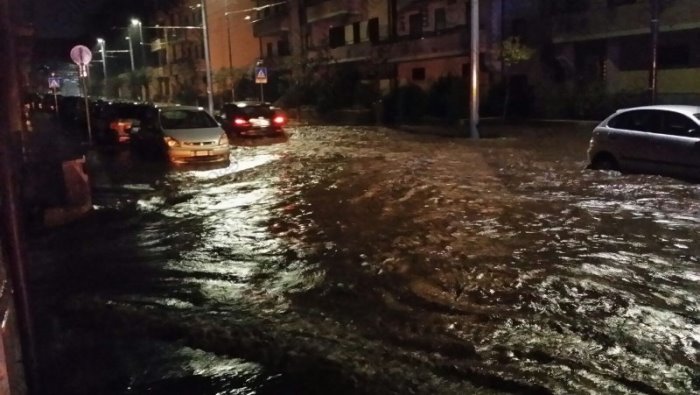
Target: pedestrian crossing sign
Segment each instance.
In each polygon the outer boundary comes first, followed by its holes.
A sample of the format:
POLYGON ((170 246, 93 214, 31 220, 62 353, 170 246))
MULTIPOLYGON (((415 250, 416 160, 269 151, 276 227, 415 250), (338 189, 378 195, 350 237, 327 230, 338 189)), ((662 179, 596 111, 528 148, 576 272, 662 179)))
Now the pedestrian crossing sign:
POLYGON ((60 79, 56 77, 49 77, 48 80, 49 89, 60 89, 60 79))
POLYGON ((255 70, 255 80, 256 84, 267 84, 268 82, 268 77, 267 68, 265 67, 256 67, 255 70))

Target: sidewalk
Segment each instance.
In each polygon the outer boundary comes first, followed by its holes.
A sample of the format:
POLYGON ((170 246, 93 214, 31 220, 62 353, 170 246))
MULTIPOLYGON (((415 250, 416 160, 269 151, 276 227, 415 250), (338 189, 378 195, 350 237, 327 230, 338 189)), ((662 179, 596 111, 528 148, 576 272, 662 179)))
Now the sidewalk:
MULTIPOLYGON (((523 120, 519 121, 505 120, 497 118, 488 118, 480 121, 478 128, 481 138, 517 137, 529 134, 568 133, 590 133, 599 122, 597 121, 573 120, 523 120)), ((450 125, 404 124, 389 127, 402 131, 415 134, 423 134, 457 138, 461 137, 466 138, 470 138, 469 123, 462 125, 450 125)))

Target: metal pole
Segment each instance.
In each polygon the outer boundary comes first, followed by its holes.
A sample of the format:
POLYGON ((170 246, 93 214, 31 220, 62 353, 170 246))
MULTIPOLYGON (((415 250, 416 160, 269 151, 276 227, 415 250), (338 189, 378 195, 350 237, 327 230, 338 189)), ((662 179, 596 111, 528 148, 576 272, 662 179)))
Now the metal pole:
POLYGON ((89 102, 88 94, 87 77, 87 65, 80 65, 81 70, 80 71, 84 95, 85 111, 87 125, 88 135, 88 145, 92 146, 92 137, 91 124, 89 102))
POLYGON ((129 47, 129 51, 131 66, 131 71, 134 71, 135 69, 134 57, 133 52, 133 48, 132 41, 130 37, 126 37, 127 41, 128 39, 129 47))
POLYGON ((232 52, 231 29, 229 16, 228 9, 229 2, 226 0, 225 5, 225 12, 224 14, 226 19, 227 31, 228 49, 229 71, 231 79, 231 84, 232 101, 235 101, 235 95, 234 78, 232 56, 232 52))
POLYGON ((651 12, 650 28, 651 30, 651 60, 650 65, 648 87, 650 95, 650 102, 653 106, 657 102, 658 76, 658 52, 659 30, 659 21, 660 7, 659 0, 650 0, 651 12))
POLYGON ((211 114, 213 114, 214 108, 213 99, 212 84, 211 61, 210 57, 209 40, 207 19, 206 4, 206 0, 200 0, 202 18, 203 36, 205 56, 206 70, 207 93, 208 101, 208 109, 211 114))
POLYGON ((100 43, 101 45, 101 49, 100 49, 102 61, 103 71, 103 77, 106 84, 106 81, 108 77, 107 73, 106 56, 106 50, 105 45, 106 47, 106 43, 103 39, 100 43))
POLYGON ((474 139, 479 139, 479 132, 477 127, 479 122, 479 113, 478 109, 479 105, 479 58, 479 4, 478 0, 471 0, 471 89, 470 112, 470 137, 474 139))

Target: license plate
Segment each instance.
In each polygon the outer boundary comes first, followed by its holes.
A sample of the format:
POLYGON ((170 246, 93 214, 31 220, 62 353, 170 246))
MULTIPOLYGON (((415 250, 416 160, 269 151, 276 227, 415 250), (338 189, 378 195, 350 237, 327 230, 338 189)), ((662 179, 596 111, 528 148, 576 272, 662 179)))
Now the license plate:
POLYGON ((194 155, 197 156, 208 156, 210 155, 210 151, 194 151, 194 155))
POLYGON ((270 123, 268 120, 264 119, 251 119, 251 125, 255 126, 256 127, 266 127, 270 125, 270 123))

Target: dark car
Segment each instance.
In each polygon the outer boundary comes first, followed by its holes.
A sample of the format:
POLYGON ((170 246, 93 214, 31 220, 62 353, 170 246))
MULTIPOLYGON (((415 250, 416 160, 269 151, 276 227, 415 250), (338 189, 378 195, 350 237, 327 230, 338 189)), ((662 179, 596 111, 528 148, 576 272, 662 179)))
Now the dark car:
POLYGON ((95 107, 93 126, 97 140, 102 143, 111 144, 116 144, 125 143, 129 141, 133 127, 139 124, 149 106, 143 103, 125 102, 107 102, 95 107))
POLYGON ((218 120, 222 123, 222 127, 232 136, 275 136, 280 135, 285 132, 283 128, 286 124, 288 119, 282 110, 273 106, 269 103, 249 101, 226 103, 222 108, 218 120))

